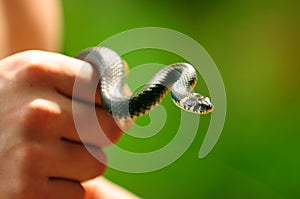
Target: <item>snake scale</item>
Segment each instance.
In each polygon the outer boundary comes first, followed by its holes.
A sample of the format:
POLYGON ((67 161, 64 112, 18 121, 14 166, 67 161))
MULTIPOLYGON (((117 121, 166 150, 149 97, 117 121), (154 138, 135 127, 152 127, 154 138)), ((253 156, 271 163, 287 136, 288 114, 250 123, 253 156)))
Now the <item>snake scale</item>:
POLYGON ((114 117, 120 119, 136 118, 146 114, 162 101, 167 93, 171 90, 171 96, 173 101, 177 106, 186 111, 198 114, 205 114, 211 112, 214 107, 209 98, 197 93, 193 93, 192 91, 197 81, 197 75, 195 69, 189 63, 178 63, 172 64, 162 69, 138 92, 129 96, 123 95, 123 89, 126 80, 125 73, 126 75, 123 59, 114 51, 105 47, 92 47, 79 52, 76 57, 89 63, 95 67, 99 73, 100 83, 100 91, 103 108, 114 117))

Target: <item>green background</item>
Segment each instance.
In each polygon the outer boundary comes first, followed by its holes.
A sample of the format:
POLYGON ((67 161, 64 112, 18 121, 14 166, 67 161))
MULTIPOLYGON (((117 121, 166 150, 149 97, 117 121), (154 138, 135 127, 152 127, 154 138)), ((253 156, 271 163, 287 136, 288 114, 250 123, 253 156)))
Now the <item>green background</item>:
MULTIPOLYGON (((63 53, 72 55, 84 48, 97 45, 104 40, 113 35, 132 28, 153 26, 173 29, 181 32, 193 38, 203 46, 214 60, 223 78, 227 96, 227 113, 226 122, 221 137, 212 152, 204 159, 198 159, 198 153, 210 120, 209 116, 201 117, 201 127, 192 145, 179 159, 167 167, 150 173, 138 174, 126 173, 108 168, 105 174, 106 177, 144 198, 273 198, 300 198, 300 150, 299 105, 300 77, 300 5, 299 1, 286 0, 244 1, 205 1, 187 0, 183 1, 171 0, 160 1, 134 0, 112 0, 108 1, 98 0, 63 0, 65 23, 64 47, 63 53)), ((132 151, 143 152, 158 149, 170 141, 176 131, 180 111, 176 110, 168 116, 166 127, 157 135, 148 139, 137 139, 124 135, 118 145, 132 151)), ((145 63, 154 62, 165 64, 183 60, 180 57, 166 52, 147 49, 124 55, 131 68, 145 63)), ((209 94, 205 84, 201 78, 196 90, 209 94)), ((168 112, 174 108, 169 96, 163 103, 168 112)), ((145 116, 137 121, 141 126, 149 123, 149 117, 145 116)))

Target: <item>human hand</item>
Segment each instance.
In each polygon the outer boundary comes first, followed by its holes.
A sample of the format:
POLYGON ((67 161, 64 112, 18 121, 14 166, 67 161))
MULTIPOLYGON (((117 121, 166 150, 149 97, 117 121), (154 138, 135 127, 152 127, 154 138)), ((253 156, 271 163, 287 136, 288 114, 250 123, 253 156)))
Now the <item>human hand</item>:
POLYGON ((0 118, 0 193, 2 198, 70 198, 74 199, 84 198, 85 188, 81 183, 102 174, 105 169, 105 156, 101 148, 109 144, 98 139, 98 132, 88 124, 89 117, 95 110, 100 125, 106 137, 113 143, 121 136, 121 128, 125 129, 131 125, 131 121, 123 121, 117 125, 114 119, 108 115, 100 105, 100 97, 96 95, 89 85, 98 78, 95 69, 89 64, 77 59, 54 53, 39 51, 26 51, 6 58, 0 61, 0 118), (72 115, 72 90, 75 79, 79 81, 83 91, 74 97, 78 100, 73 101, 86 124, 83 127, 85 134, 80 138, 76 130, 72 115), (94 158, 85 147, 83 143, 98 157, 94 158), (97 107, 93 106, 96 100, 97 107), (80 70, 83 66, 85 70, 80 70), (90 95, 92 91, 95 95, 90 95))

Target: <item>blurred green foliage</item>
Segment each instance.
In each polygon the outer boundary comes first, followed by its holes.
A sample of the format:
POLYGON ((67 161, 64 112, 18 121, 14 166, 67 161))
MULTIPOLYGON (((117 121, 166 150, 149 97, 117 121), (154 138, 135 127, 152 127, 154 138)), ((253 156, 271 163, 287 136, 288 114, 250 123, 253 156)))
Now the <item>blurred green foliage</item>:
MULTIPOLYGON (((84 48, 96 45, 107 38, 115 34, 132 28, 154 26, 173 29, 188 35, 199 42, 207 50, 218 66, 224 81, 228 100, 226 122, 220 139, 212 152, 204 159, 198 159, 198 152, 204 137, 203 133, 209 124, 209 116, 201 118, 201 130, 188 150, 181 158, 164 169, 150 173, 140 174, 125 173, 111 169, 107 170, 105 176, 144 198, 206 198, 210 199, 227 198, 300 198, 300 192, 300 142, 300 122, 299 118, 300 86, 300 16, 299 12, 300 1, 287 0, 237 1, 167 0, 163 1, 131 0, 126 1, 118 0, 105 1, 101 0, 63 0, 65 20, 65 34, 64 53, 72 55, 84 48)), ((124 135, 118 144, 131 150, 144 151, 156 149, 162 146, 172 138, 174 129, 168 125, 169 129, 163 129, 160 135, 145 142, 124 135)), ((145 63, 154 62, 168 64, 181 59, 173 55, 156 50, 147 50, 130 54, 124 56, 131 67, 145 63)), ((208 93, 204 82, 200 78, 197 90, 208 93)), ((163 102, 167 110, 174 108, 169 99, 163 102)), ((168 118, 167 124, 176 123, 177 112, 173 117, 168 118)), ((147 116, 138 121, 142 125, 150 121, 147 116)))

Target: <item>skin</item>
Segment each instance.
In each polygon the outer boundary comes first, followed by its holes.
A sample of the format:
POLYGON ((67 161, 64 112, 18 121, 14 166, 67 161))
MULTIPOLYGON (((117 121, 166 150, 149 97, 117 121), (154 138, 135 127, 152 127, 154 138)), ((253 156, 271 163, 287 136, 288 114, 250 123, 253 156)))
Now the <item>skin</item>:
MULTIPOLYGON (((31 0, 8 1, 0 0, 0 44, 0 74, 0 160, 0 197, 11 199, 44 198, 54 199, 67 198, 77 199, 120 198, 136 198, 136 196, 99 176, 105 171, 105 155, 102 150, 106 146, 117 141, 122 133, 122 129, 128 129, 132 124, 130 120, 116 121, 110 117, 101 106, 100 97, 91 87, 92 82, 97 80, 97 74, 94 68, 89 64, 77 59, 49 51, 58 51, 60 44, 60 13, 59 2, 54 0, 35 1, 31 0), (72 114, 72 91, 75 78, 79 81, 83 91, 76 95, 73 101, 78 108, 74 111, 81 111, 85 135, 80 138, 75 127, 72 114), (97 118, 105 136, 110 142, 98 139, 99 132, 88 125, 89 115, 95 110, 97 118), (97 156, 96 158, 90 154, 84 144, 97 156), (82 66, 86 70, 80 71, 82 66)), ((129 95, 129 90, 125 89, 129 95)))

